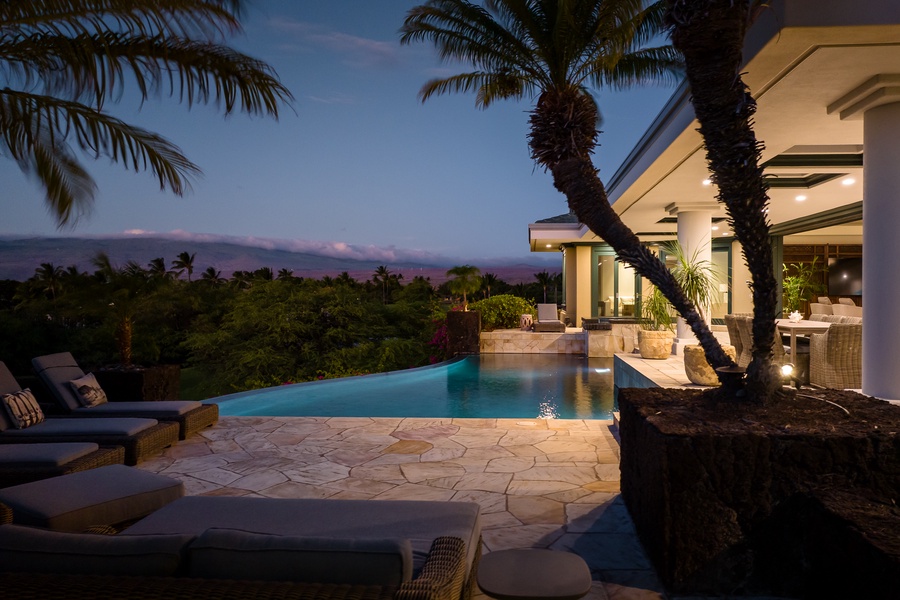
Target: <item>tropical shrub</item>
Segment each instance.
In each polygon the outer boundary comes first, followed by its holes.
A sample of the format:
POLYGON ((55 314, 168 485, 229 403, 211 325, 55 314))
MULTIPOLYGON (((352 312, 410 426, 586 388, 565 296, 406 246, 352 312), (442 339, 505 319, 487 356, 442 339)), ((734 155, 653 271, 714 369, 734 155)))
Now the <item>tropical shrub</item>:
POLYGON ((519 327, 519 319, 522 314, 528 314, 535 315, 536 311, 532 303, 522 298, 512 295, 505 294, 494 296, 472 303, 469 308, 481 313, 482 331, 491 331, 495 329, 507 329, 519 327))

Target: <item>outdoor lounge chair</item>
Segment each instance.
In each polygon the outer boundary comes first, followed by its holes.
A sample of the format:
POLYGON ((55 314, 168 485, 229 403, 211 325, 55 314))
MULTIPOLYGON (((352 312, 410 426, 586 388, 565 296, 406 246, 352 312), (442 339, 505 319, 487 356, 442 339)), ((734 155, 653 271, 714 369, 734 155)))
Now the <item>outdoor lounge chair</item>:
POLYGON ((534 324, 534 332, 565 332, 566 328, 565 324, 558 318, 557 308, 555 304, 537 304, 537 320, 534 324))
MULTIPOLYGON (((5 409, 0 409, 0 444, 24 443, 92 442, 104 447, 123 446, 126 464, 133 465, 178 441, 178 424, 143 418, 52 418, 44 420, 41 413, 41 421, 20 429, 16 427, 5 409)), ((0 362, 0 395, 19 393, 22 389, 4 363, 0 362)))
POLYGON ((71 383, 86 376, 70 353, 66 352, 33 358, 32 364, 35 371, 65 413, 74 417, 135 417, 156 419, 160 421, 177 423, 179 427, 179 438, 183 440, 200 430, 217 422, 218 418, 218 404, 203 404, 199 402, 174 400, 153 402, 134 401, 130 402, 105 402, 89 407, 83 405, 71 383))
POLYGON ((123 464, 125 455, 124 448, 120 446, 104 448, 93 442, 60 442, 56 443, 10 444, 0 444, 0 489, 76 472, 84 471, 106 465, 123 464))

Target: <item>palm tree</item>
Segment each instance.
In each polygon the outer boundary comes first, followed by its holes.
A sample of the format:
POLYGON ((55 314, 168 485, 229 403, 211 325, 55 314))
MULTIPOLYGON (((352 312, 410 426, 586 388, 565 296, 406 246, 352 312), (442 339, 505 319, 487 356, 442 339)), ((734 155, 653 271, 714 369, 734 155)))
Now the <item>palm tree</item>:
POLYGON ((551 172, 555 187, 566 196, 570 208, 580 220, 614 249, 619 257, 658 287, 684 317, 705 350, 707 358, 714 367, 733 365, 704 321, 661 262, 621 220, 611 206, 591 156, 597 143, 599 110, 586 85, 619 89, 649 81, 678 79, 682 60, 671 46, 648 47, 648 43, 661 32, 665 5, 661 1, 646 5, 645 0, 485 0, 483 7, 464 0, 432 0, 409 11, 401 31, 401 43, 431 40, 444 60, 471 64, 475 70, 427 82, 418 94, 424 102, 432 96, 452 92, 476 92, 476 106, 484 108, 501 99, 521 99, 530 93, 538 96, 530 118, 529 146, 535 162, 551 172))
POLYGON ((467 311, 467 294, 476 292, 482 286, 482 280, 480 271, 477 267, 469 265, 464 265, 451 268, 447 271, 447 275, 453 277, 448 283, 451 292, 455 294, 462 294, 463 300, 463 310, 467 311))
POLYGON ((187 279, 190 283, 194 267, 195 253, 181 252, 172 262, 172 268, 176 270, 179 277, 183 272, 187 272, 187 279))
POLYGON ((553 280, 552 276, 546 271, 543 271, 538 273, 532 274, 542 288, 543 292, 543 303, 547 303, 547 291, 548 287, 552 284, 553 280))
POLYGON ((281 84, 271 67, 223 45, 225 36, 241 32, 239 18, 244 0, 42 0, 7 0, 0 4, 0 152, 15 160, 23 171, 34 175, 45 189, 45 201, 61 227, 90 208, 96 189, 95 182, 76 157, 75 148, 94 158, 106 157, 136 171, 150 170, 162 188, 181 195, 200 171, 174 144, 154 133, 129 124, 105 112, 105 105, 120 94, 124 79, 134 79, 142 103, 155 95, 175 97, 191 106, 195 104, 216 104, 228 115, 238 110, 251 115, 278 116, 279 105, 292 100, 290 92, 281 84))
POLYGON ((162 256, 151 260, 148 264, 148 272, 151 278, 160 279, 167 279, 171 278, 172 274, 166 267, 165 259, 162 256))
POLYGON ((218 285, 224 283, 225 279, 221 277, 221 271, 216 270, 213 266, 209 266, 206 270, 202 272, 201 276, 201 280, 210 283, 208 284, 218 285))
POLYGON ((711 0, 667 0, 666 22, 671 29, 673 44, 683 53, 687 78, 691 88, 691 99, 704 141, 712 180, 718 187, 718 200, 725 204, 735 236, 741 242, 746 262, 751 274, 751 288, 754 307, 752 361, 747 369, 747 391, 749 397, 762 401, 772 398, 781 385, 781 376, 773 361, 772 346, 775 334, 777 291, 767 217, 768 189, 760 163, 762 144, 757 141, 752 125, 756 104, 741 76, 743 61, 742 53, 746 31, 763 4, 760 0, 741 0, 726 2, 711 0))
POLYGON ((485 291, 485 297, 490 299, 491 295, 492 286, 496 284, 498 280, 497 276, 494 274, 489 272, 485 272, 482 277, 482 283, 484 287, 485 291))
POLYGON ((278 272, 277 277, 278 280, 288 280, 293 279, 293 271, 289 269, 285 268, 281 268, 278 272))
POLYGON ((40 267, 36 269, 32 279, 40 283, 43 289, 42 291, 49 293, 51 300, 55 300, 62 288, 65 272, 62 267, 55 266, 51 263, 41 263, 40 267))
POLYGON ((375 272, 373 276, 373 281, 377 282, 381 282, 382 288, 383 304, 386 304, 386 288, 388 280, 391 274, 386 265, 381 265, 377 267, 375 272))

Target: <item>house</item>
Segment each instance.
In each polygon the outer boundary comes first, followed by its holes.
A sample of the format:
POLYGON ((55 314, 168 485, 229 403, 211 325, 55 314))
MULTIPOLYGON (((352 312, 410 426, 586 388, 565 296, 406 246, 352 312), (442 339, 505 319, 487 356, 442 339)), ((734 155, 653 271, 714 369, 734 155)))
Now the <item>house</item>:
MULTIPOLYGON (((900 399, 900 370, 894 367, 893 341, 900 333, 900 282, 890 262, 900 254, 900 3, 889 0, 772 0, 747 34, 743 77, 758 103, 754 130, 764 145, 762 159, 770 186, 769 214, 776 276, 780 281, 782 261, 794 251, 823 257, 821 263, 852 280, 860 275, 837 270, 862 258, 861 281, 841 291, 864 307, 863 360, 863 392, 885 398, 900 399)), ((652 247, 660 241, 677 239, 687 251, 713 262, 727 275, 711 317, 752 310, 740 245, 731 236, 723 207, 716 202, 687 86, 681 85, 607 185, 610 203, 626 224, 652 247)), ((605 315, 626 316, 635 311, 635 301, 647 285, 616 259, 614 253, 571 215, 560 215, 528 225, 532 252, 562 252, 566 309, 572 321, 605 315)), ((682 327, 677 336, 683 341, 691 335, 682 327)))

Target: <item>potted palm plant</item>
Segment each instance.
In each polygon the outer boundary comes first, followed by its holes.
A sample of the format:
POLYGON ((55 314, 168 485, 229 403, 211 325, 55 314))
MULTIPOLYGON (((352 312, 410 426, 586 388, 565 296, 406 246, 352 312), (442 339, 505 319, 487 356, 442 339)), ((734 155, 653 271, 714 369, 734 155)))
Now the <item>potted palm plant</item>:
MULTIPOLYGON (((674 258, 675 264, 671 271, 687 297, 699 312, 703 320, 709 322, 707 313, 713 301, 722 277, 711 262, 699 257, 699 248, 689 255, 678 242, 671 242, 664 245, 665 251, 674 258)), ((711 386, 719 385, 719 380, 714 369, 707 360, 703 347, 695 343, 683 347, 683 355, 686 375, 691 382, 698 385, 711 386)), ((723 350, 732 360, 736 359, 734 346, 723 345, 723 350)))
POLYGON ((644 298, 641 304, 641 315, 643 319, 641 329, 638 333, 639 348, 642 358, 649 359, 666 359, 671 353, 674 336, 671 304, 663 295, 658 288, 654 287, 651 293, 644 298))

